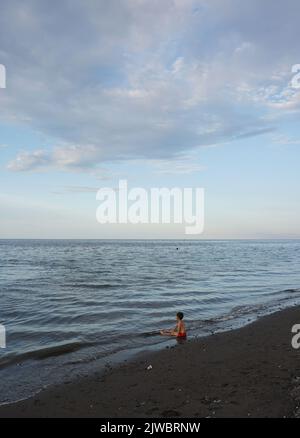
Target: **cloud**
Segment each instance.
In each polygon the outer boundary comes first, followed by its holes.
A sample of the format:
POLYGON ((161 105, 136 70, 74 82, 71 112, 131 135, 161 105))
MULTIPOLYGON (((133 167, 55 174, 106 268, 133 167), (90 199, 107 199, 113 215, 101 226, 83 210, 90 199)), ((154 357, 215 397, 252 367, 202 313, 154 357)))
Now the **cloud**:
POLYGON ((193 0, 138 1, 114 0, 107 2, 95 2, 91 0, 62 0, 56 9, 47 1, 30 0, 21 3, 16 0, 2 1, 0 21, 1 61, 7 68, 7 88, 1 96, 0 119, 16 124, 24 124, 52 139, 52 147, 30 151, 22 151, 7 165, 11 171, 26 171, 55 169, 85 172, 95 171, 105 163, 117 160, 146 159, 162 160, 171 159, 192 149, 263 134, 277 128, 268 116, 289 110, 298 111, 300 107, 300 92, 291 88, 291 66, 299 62, 298 44, 300 33, 298 22, 300 8, 297 0, 274 2, 270 0, 245 2, 242 10, 237 0, 211 1, 193 0))
POLYGON ((282 146, 299 145, 300 145, 300 139, 295 139, 285 135, 279 135, 275 137, 274 136, 273 141, 274 143, 282 146))
POLYGON ((38 170, 49 166, 49 158, 46 152, 42 150, 37 150, 32 152, 28 152, 24 151, 19 153, 15 160, 8 164, 7 168, 12 171, 23 171, 38 170))
POLYGON ((94 187, 82 186, 67 186, 63 189, 69 193, 92 193, 96 194, 99 189, 99 186, 98 188, 94 187))
POLYGON ((199 172, 205 170, 205 167, 197 162, 193 162, 190 157, 182 159, 166 160, 154 160, 149 163, 155 168, 157 173, 162 174, 166 174, 171 175, 169 174, 184 175, 199 172))

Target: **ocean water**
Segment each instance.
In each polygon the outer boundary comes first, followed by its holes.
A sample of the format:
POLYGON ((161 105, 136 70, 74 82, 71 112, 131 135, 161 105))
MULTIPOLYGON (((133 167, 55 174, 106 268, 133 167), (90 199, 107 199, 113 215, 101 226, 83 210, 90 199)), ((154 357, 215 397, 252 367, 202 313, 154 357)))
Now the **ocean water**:
POLYGON ((258 240, 148 241, 60 240, 0 240, 0 323, 6 326, 7 347, 0 350, 0 404, 25 398, 49 385, 66 381, 104 367, 112 361, 128 358, 137 352, 162 348, 178 341, 157 335, 158 329, 174 327, 176 311, 184 312, 189 339, 240 326, 273 311, 300 303, 300 240, 258 240))

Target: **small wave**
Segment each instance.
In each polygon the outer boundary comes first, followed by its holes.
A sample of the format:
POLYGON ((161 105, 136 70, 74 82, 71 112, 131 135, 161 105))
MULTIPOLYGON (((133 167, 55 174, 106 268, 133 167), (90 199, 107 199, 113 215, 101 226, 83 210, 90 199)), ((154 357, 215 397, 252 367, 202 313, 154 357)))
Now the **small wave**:
POLYGON ((290 295, 300 294, 300 288, 287 288, 289 289, 278 290, 274 292, 275 291, 271 291, 263 294, 266 296, 276 296, 284 294, 292 294, 290 295))
POLYGON ((156 331, 152 331, 139 334, 140 337, 150 337, 160 335, 159 331, 157 329, 156 331))
POLYGON ((0 407, 7 406, 18 403, 24 401, 25 401, 37 395, 46 389, 49 385, 44 385, 42 388, 35 391, 33 391, 25 397, 17 398, 12 400, 8 400, 0 401, 0 407))
POLYGON ((300 293, 300 288, 293 288, 291 289, 286 289, 281 292, 286 293, 292 293, 292 294, 296 293, 300 293))
POLYGON ((102 284, 98 284, 82 283, 78 282, 78 283, 68 283, 64 285, 65 287, 78 288, 96 289, 117 288, 121 286, 119 285, 108 283, 102 284))
POLYGON ((75 342, 69 342, 71 343, 66 343, 49 347, 45 347, 29 351, 16 355, 5 358, 0 362, 0 368, 3 368, 9 365, 20 363, 27 360, 31 359, 36 360, 41 360, 66 354, 74 352, 91 345, 91 343, 75 342))
POLYGON ((263 309, 265 305, 261 304, 257 304, 259 305, 243 305, 237 306, 232 309, 228 313, 211 318, 205 319, 201 321, 201 325, 204 324, 212 324, 229 321, 237 318, 245 316, 249 314, 255 313, 263 309))

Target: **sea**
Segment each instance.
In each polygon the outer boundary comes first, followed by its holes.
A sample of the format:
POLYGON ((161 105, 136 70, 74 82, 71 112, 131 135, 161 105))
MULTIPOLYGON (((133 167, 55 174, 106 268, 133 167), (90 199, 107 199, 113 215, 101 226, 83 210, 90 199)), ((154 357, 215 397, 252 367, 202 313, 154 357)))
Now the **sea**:
POLYGON ((215 333, 240 327, 278 310, 300 304, 300 240, 0 240, 0 323, 6 334, 6 348, 0 348, 0 405, 27 398, 50 386, 68 382, 97 371, 101 372, 115 363, 130 359, 134 356, 177 344, 177 339, 159 336, 159 329, 175 327, 177 311, 183 312, 188 334, 186 342, 215 333))

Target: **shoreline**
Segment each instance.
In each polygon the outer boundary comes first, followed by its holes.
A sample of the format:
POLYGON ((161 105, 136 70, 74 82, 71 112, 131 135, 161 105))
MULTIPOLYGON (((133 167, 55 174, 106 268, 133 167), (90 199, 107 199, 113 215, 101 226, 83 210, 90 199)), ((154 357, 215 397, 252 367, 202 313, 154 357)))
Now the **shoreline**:
POLYGON ((174 345, 161 350, 141 353, 131 360, 112 367, 107 365, 105 372, 100 371, 88 376, 43 390, 31 398, 10 404, 0 406, 0 418, 12 417, 88 417, 109 418, 126 417, 130 418, 147 417, 183 418, 188 417, 291 417, 300 416, 300 350, 293 349, 291 345, 292 336, 291 329, 294 324, 300 324, 300 306, 295 306, 263 317, 241 328, 219 333, 202 338, 183 341, 179 343, 174 338, 174 345), (148 365, 152 365, 151 369, 147 370, 148 365))

